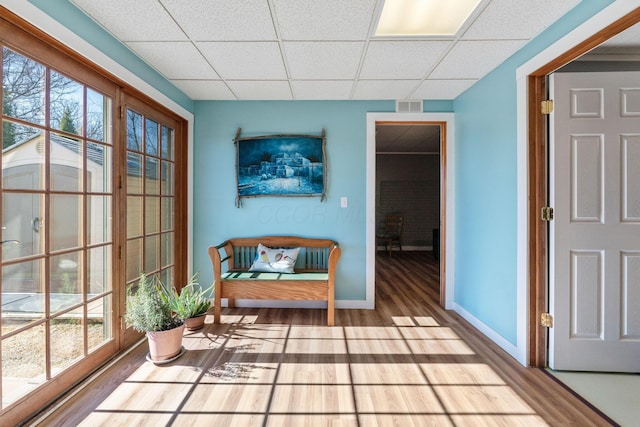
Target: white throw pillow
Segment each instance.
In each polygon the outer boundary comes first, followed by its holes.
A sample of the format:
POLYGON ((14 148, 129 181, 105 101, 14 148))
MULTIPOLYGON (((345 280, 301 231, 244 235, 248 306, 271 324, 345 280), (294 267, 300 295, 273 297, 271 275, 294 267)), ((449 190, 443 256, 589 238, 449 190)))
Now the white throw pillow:
POLYGON ((282 248, 270 248, 259 243, 257 250, 256 258, 249 270, 253 272, 266 272, 289 273, 294 273, 294 268, 300 248, 292 248, 288 249, 282 248))

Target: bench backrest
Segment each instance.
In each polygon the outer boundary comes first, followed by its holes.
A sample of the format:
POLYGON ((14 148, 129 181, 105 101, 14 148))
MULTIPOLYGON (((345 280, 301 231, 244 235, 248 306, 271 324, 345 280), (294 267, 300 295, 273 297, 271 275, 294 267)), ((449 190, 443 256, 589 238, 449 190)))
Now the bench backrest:
POLYGON ((292 248, 301 247, 295 267, 295 271, 327 271, 329 264, 329 255, 332 249, 338 247, 337 242, 327 239, 321 239, 292 236, 264 236, 256 238, 237 238, 228 240, 223 246, 227 257, 227 266, 228 270, 244 270, 248 269, 256 258, 257 247, 259 243, 272 248, 292 248), (231 246, 232 253, 227 252, 231 246))

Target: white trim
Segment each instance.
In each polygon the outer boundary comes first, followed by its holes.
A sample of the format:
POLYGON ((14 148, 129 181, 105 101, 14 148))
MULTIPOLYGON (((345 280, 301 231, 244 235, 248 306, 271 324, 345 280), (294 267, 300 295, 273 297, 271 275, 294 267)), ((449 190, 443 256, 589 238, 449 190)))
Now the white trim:
POLYGON ((188 166, 188 233, 188 247, 187 262, 190 277, 193 273, 193 177, 191 171, 193 171, 193 136, 194 118, 193 114, 142 79, 92 45, 32 4, 24 0, 2 0, 2 6, 6 8, 48 34, 113 75, 161 104, 170 110, 187 120, 188 166))
POLYGON ((454 303, 452 309, 479 331, 486 336, 510 355, 517 359, 518 350, 516 346, 507 340, 474 316, 458 305, 454 303))
POLYGON ((529 349, 528 325, 529 319, 529 296, 528 233, 528 130, 528 110, 527 79, 529 75, 617 20, 628 14, 638 7, 637 0, 616 0, 616 1, 538 54, 516 70, 517 98, 517 248, 517 349, 515 358, 526 367, 529 363, 528 357, 529 349))
POLYGON ((446 276, 445 280, 446 294, 445 308, 449 309, 453 307, 454 286, 455 212, 454 196, 455 192, 455 132, 454 113, 367 113, 366 117, 367 133, 366 164, 366 303, 364 308, 371 309, 375 308, 375 255, 376 251, 375 228, 375 191, 376 165, 375 161, 376 151, 375 128, 377 121, 405 122, 415 122, 419 121, 432 122, 445 122, 446 130, 446 205, 446 236, 444 236, 446 254, 445 263, 446 276))

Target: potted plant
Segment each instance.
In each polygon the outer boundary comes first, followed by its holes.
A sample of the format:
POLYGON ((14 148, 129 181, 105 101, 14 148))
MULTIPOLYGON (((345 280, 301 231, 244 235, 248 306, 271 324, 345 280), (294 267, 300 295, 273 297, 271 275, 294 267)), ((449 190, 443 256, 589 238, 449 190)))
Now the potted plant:
POLYGON ((191 331, 201 329, 204 325, 205 316, 211 305, 210 293, 214 285, 206 289, 202 289, 196 281, 196 275, 194 275, 179 293, 173 288, 169 290, 173 295, 165 297, 170 305, 172 310, 176 313, 178 317, 183 318, 187 329, 191 331))
POLYGON ((171 308, 174 303, 175 288, 163 284, 157 276, 147 277, 143 272, 136 286, 132 285, 127 290, 127 295, 125 319, 126 323, 137 331, 146 333, 149 345, 149 356, 151 361, 158 362, 170 360, 179 356, 182 351, 182 339, 184 328, 183 318, 171 308))

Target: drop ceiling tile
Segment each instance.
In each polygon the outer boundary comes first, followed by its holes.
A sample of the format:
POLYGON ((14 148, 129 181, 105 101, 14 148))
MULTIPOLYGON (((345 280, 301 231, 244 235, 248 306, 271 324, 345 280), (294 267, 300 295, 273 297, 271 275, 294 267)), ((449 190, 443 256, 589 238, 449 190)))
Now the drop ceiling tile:
POLYGON ((298 0, 294 1, 288 0, 273 0, 280 35, 283 40, 363 40, 367 38, 372 21, 375 17, 376 0, 298 0))
POLYGON ((239 80, 243 79, 252 80, 262 79, 267 80, 281 80, 287 78, 278 42, 200 42, 196 45, 219 74, 225 79, 239 80))
POLYGON ((422 79, 452 43, 448 41, 371 41, 368 46, 359 77, 365 79, 422 79))
POLYGON ((291 83, 294 99, 299 100, 345 100, 350 99, 351 91, 353 87, 353 80, 344 80, 342 81, 292 81, 291 83))
POLYGON ((464 39, 529 39, 534 37, 580 2, 580 0, 492 0, 461 38, 464 39))
POLYGON ((459 41, 437 67, 433 71, 428 77, 430 79, 477 79, 482 77, 500 64, 519 49, 526 42, 521 40, 504 40, 500 41, 459 41))
POLYGON ((396 99, 407 99, 420 82, 419 80, 361 80, 356 83, 353 99, 370 99, 375 100, 396 99))
POLYGON ((284 42, 284 50, 289 72, 292 79, 351 79, 355 78, 365 42, 284 42))
POLYGON ((163 4, 189 36, 192 40, 201 41, 268 40, 276 40, 276 35, 268 2, 263 0, 218 0, 214 1, 208 0, 162 0, 163 4))
POLYGON ((236 100, 236 96, 232 93, 224 82, 219 80, 171 80, 171 82, 193 100, 236 100))
POLYGON ((194 46, 191 42, 131 42, 126 44, 146 62, 157 70, 168 79, 218 79, 219 77, 194 46))
POLYGON ((114 0, 106 1, 84 0, 71 0, 74 4, 121 41, 174 41, 187 40, 186 36, 180 28, 157 0, 114 0))
POLYGON ((291 100, 292 96, 289 84, 287 81, 227 81, 227 83, 231 89, 237 96, 241 100, 291 100))
POLYGON ((449 100, 454 99, 474 84, 478 80, 474 79, 463 80, 425 80, 411 96, 410 98, 436 100, 449 100))

